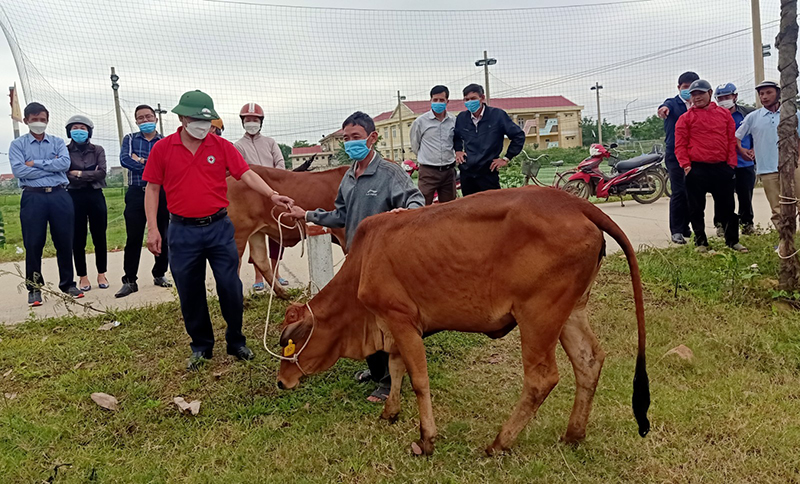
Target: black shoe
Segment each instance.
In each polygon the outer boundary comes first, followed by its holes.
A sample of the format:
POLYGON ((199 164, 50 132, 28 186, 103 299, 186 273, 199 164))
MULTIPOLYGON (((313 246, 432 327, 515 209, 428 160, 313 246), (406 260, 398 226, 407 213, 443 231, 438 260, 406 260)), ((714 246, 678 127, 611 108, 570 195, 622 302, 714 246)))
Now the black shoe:
POLYGON ((154 285, 157 286, 165 288, 172 288, 172 283, 164 276, 160 276, 162 277, 155 277, 154 280, 154 285))
POLYGON ((133 293, 138 292, 138 284, 134 282, 133 283, 129 282, 130 283, 124 283, 120 290, 115 294, 115 298, 120 298, 125 297, 133 293))
POLYGON ((753 224, 745 224, 744 226, 743 224, 741 231, 742 235, 754 235, 757 233, 753 224))
POLYGON ((37 307, 42 305, 42 296, 40 291, 35 290, 28 293, 28 303, 30 307, 37 307))
POLYGON ((672 243, 683 245, 687 243, 683 235, 681 234, 672 234, 671 239, 672 243))
POLYGON ((187 365, 187 371, 197 371, 209 361, 212 357, 212 352, 210 351, 200 352, 202 351, 196 351, 191 354, 188 360, 187 365))
POLYGON ((65 294, 67 294, 75 299, 79 299, 84 297, 84 292, 79 289, 75 286, 71 286, 67 291, 64 291, 65 294))
POLYGON ((692 235, 692 231, 688 229, 682 234, 685 238, 689 239, 692 235))
POLYGON ((230 355, 234 356, 238 359, 248 361, 254 359, 255 357, 254 353, 246 346, 243 345, 235 349, 228 348, 227 353, 230 355))

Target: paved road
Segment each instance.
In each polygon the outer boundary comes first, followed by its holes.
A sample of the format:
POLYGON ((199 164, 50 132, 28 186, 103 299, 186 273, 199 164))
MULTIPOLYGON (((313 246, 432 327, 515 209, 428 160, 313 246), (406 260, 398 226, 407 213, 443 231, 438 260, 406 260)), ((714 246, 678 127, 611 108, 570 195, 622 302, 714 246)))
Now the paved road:
MULTIPOLYGON (((668 199, 664 198, 651 205, 642 205, 630 200, 623 208, 617 201, 600 205, 624 230, 636 248, 645 245, 664 247, 669 245, 668 208, 668 199)), ((114 293, 119 289, 122 265, 122 251, 109 254, 109 278, 112 284, 110 289, 102 290, 93 288, 82 301, 91 302, 97 307, 128 308, 167 301, 175 298, 174 291, 153 286, 150 272, 153 258, 144 248, 139 276, 140 282, 139 292, 122 299, 114 299, 114 293)), ((20 278, 3 274, 0 278, 0 323, 11 324, 23 321, 33 314, 37 317, 50 317, 66 314, 65 308, 51 301, 34 310, 27 307, 25 290, 19 291, 20 278)), ((286 249, 281 275, 287 278, 292 286, 301 286, 308 283, 307 259, 300 258, 300 247, 286 249)), ((770 210, 762 189, 758 188, 754 194, 754 208, 756 215, 756 223, 766 228, 769 224, 770 210)), ((57 268, 54 258, 43 261, 43 273, 47 281, 57 282, 57 268)), ((245 291, 249 291, 254 277, 252 266, 246 265, 242 271, 245 291)), ((16 272, 15 263, 24 270, 24 262, 0 264, 0 271, 16 272)), ((338 264, 343 258, 341 250, 336 245, 333 249, 334 264, 338 264)), ((617 244, 607 236, 609 252, 620 250, 617 244)), ((215 286, 208 269, 207 287, 212 293, 215 286)), ((87 266, 93 267, 93 255, 87 255, 87 266)), ((709 236, 713 233, 708 216, 709 236)), ((95 274, 90 271, 90 277, 94 281, 95 274)), ((709 208, 714 206, 709 199, 709 208)))

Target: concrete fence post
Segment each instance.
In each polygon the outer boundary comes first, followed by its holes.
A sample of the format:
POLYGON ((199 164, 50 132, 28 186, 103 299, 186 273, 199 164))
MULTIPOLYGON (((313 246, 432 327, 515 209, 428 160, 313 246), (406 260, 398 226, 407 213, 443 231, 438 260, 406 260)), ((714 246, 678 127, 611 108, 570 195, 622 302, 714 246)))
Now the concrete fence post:
POLYGON ((311 294, 315 295, 333 278, 334 272, 332 252, 332 242, 330 230, 324 227, 313 225, 309 225, 307 229, 308 239, 308 248, 309 274, 311 283, 311 294))

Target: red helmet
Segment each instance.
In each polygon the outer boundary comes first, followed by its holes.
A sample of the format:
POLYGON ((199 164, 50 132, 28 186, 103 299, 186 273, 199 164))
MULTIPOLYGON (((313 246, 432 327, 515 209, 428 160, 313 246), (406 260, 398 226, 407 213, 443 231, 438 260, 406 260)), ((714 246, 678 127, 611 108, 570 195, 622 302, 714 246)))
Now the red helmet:
POLYGON ((255 116, 264 119, 264 112, 262 108, 258 104, 254 103, 247 103, 241 108, 240 113, 240 118, 247 116, 255 116))

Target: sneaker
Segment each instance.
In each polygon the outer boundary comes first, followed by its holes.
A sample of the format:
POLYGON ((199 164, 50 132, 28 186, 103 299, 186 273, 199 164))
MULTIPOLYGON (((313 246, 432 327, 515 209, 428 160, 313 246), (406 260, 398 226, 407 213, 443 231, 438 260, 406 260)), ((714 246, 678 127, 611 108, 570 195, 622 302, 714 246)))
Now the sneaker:
POLYGON ((755 235, 756 231, 753 224, 745 224, 744 226, 743 224, 741 231, 742 235, 755 235))
POLYGON ((698 253, 704 254, 709 252, 709 247, 706 245, 700 245, 695 248, 695 251, 698 253))
POLYGON ((115 295, 116 298, 120 298, 125 297, 138 291, 138 284, 134 282, 127 282, 129 283, 124 283, 122 287, 115 295))
POLYGON ((187 371, 197 371, 201 368, 207 364, 212 357, 211 351, 202 352, 200 351, 196 351, 191 354, 187 362, 187 371))
POLYGON ((160 287, 166 288, 170 288, 173 286, 171 282, 164 276, 160 276, 162 277, 155 277, 154 280, 154 285, 160 287))
POLYGON ((719 224, 715 226, 716 228, 716 236, 720 238, 723 238, 725 234, 725 232, 723 226, 720 224, 719 224))
POLYGON ((228 348, 227 351, 228 354, 236 357, 237 359, 247 361, 254 359, 255 357, 254 353, 248 347, 243 345, 235 349, 231 348, 228 348))
POLYGON ((740 243, 733 244, 735 245, 730 246, 731 249, 741 253, 749 253, 749 248, 748 250, 745 246, 740 243))
POLYGON ((671 239, 672 242, 676 244, 683 245, 687 243, 683 235, 683 234, 678 233, 676 234, 672 234, 671 239))
POLYGON ((37 307, 42 305, 42 296, 40 291, 35 290, 28 293, 28 303, 30 307, 37 307))
POLYGON ((79 299, 84 297, 84 292, 79 289, 75 286, 72 286, 66 291, 63 292, 73 297, 75 299, 79 299))

